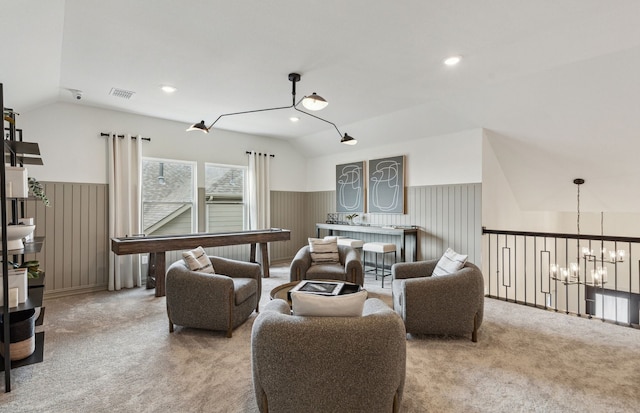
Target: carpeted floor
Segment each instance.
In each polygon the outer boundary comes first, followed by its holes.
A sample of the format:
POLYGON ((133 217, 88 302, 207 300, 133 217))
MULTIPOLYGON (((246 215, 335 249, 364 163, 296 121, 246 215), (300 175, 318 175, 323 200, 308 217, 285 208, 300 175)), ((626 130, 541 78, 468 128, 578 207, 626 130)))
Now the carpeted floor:
MULTIPOLYGON (((12 392, 0 394, 0 411, 13 412, 257 412, 251 380, 250 351, 250 333, 255 314, 228 339, 222 333, 179 328, 169 335, 164 298, 155 298, 152 290, 134 289, 114 293, 102 292, 46 301, 44 362, 12 370, 12 392)), ((407 337, 407 372, 403 403, 403 412, 640 412, 640 330, 488 299, 485 305, 485 320, 480 330, 478 343, 472 343, 469 338, 441 337, 407 337)), ((264 280, 262 305, 269 300, 268 293, 275 286, 288 281, 287 267, 275 265, 272 270, 272 278, 264 280)), ((375 296, 391 302, 389 283, 383 288, 368 275, 364 286, 375 296)))

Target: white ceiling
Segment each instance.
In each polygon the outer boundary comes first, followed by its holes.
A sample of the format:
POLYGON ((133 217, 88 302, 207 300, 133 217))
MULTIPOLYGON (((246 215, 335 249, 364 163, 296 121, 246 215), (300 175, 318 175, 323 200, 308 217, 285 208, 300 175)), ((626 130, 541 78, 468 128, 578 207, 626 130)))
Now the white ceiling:
MULTIPOLYGON (((191 123, 204 119, 207 125, 222 113, 291 105, 290 71, 303 75, 297 86, 298 98, 316 91, 331 103, 319 114, 359 140, 357 149, 477 128, 489 129, 493 146, 518 202, 525 209, 571 209, 576 200, 572 179, 578 176, 587 179, 585 207, 596 210, 640 212, 640 173, 637 160, 640 148, 640 2, 636 0, 485 0, 408 0, 395 2, 378 0, 237 1, 113 0, 2 0, 0 23, 4 51, 0 64, 0 80, 5 86, 5 103, 24 111, 56 101, 72 102, 191 123), (130 101, 108 95, 113 87, 136 92, 130 101), (442 60, 453 53, 464 57, 456 68, 444 67, 442 60), (159 87, 166 83, 178 88, 174 95, 165 95, 159 87), (83 90, 82 101, 75 101, 68 88, 83 90)), ((291 110, 223 118, 215 127, 290 140, 305 153, 324 155, 345 150, 333 126, 303 115, 295 125, 288 120, 291 110)))

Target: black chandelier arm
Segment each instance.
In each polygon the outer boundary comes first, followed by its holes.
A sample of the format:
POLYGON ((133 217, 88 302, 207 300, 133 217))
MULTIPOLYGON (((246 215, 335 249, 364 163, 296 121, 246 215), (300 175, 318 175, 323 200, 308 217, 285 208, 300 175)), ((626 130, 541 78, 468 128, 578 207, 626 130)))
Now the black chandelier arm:
POLYGON ((210 130, 222 117, 229 116, 245 114, 261 112, 277 110, 288 109, 294 107, 293 104, 292 105, 279 107, 270 108, 253 110, 237 112, 232 113, 222 114, 209 126, 208 125, 207 130, 210 130))
POLYGON ((299 109, 297 106, 298 105, 295 105, 293 106, 296 111, 303 113, 307 115, 315 118, 327 123, 331 124, 336 130, 341 137, 342 137, 342 134, 336 125, 336 124, 327 120, 312 114, 299 109))

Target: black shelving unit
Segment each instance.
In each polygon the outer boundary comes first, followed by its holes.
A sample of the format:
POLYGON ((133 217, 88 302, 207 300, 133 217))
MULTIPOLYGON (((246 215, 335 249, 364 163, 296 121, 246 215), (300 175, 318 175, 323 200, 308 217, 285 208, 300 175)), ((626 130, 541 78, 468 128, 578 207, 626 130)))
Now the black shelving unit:
MULTIPOLYGON (((40 308, 40 314, 35 325, 42 325, 44 314, 43 300, 45 276, 42 272, 38 278, 29 278, 27 300, 14 308, 9 308, 9 290, 8 286, 9 256, 13 256, 13 261, 25 254, 36 253, 40 252, 44 242, 44 237, 37 237, 31 242, 24 242, 24 248, 17 250, 7 250, 8 243, 6 231, 2 230, 2 260, 3 304, 0 308, 0 316, 3 320, 4 338, 4 358, 0 356, 1 365, 0 370, 5 371, 5 392, 11 392, 11 369, 43 361, 44 332, 37 332, 35 338, 35 352, 30 356, 21 360, 11 361, 10 348, 10 331, 9 314, 40 308)), ((0 82, 0 106, 3 110, 3 132, 8 131, 7 137, 3 139, 4 162, 0 168, 0 224, 3 229, 8 225, 8 213, 11 212, 12 223, 16 224, 18 217, 18 204, 25 199, 8 198, 6 191, 6 165, 16 166, 31 165, 42 165, 38 143, 22 142, 22 130, 16 129, 15 115, 13 111, 4 107, 3 92, 3 86, 0 82), (11 200, 11 211, 9 211, 8 204, 11 200), (4 127, 7 122, 9 127, 4 127)), ((24 210, 24 205, 19 209, 24 210)))

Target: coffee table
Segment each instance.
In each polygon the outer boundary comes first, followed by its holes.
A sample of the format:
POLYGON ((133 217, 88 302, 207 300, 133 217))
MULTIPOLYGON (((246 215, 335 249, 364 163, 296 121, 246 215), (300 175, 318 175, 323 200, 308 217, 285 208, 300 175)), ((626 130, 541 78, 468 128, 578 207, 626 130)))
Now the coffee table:
MULTIPOLYGON (((280 299, 284 300, 291 306, 291 302, 288 297, 288 292, 302 281, 296 281, 292 282, 289 282, 278 286, 274 288, 270 291, 270 299, 280 299)), ((356 284, 348 283, 343 281, 337 280, 322 279, 317 281, 336 282, 343 282, 346 284, 354 285, 356 284)))

